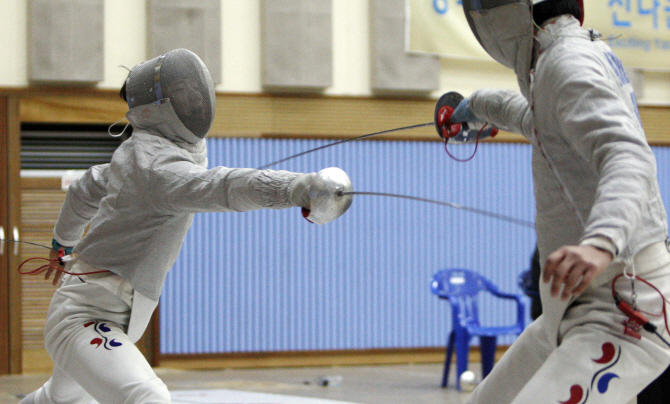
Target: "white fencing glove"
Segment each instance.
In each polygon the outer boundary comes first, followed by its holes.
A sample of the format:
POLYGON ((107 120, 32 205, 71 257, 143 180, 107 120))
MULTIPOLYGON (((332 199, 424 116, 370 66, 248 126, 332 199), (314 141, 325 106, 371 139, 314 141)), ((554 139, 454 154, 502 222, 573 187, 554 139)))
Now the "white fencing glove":
POLYGON ((301 207, 309 211, 310 209, 310 199, 308 193, 309 188, 313 180, 317 173, 308 173, 306 174, 301 174, 293 180, 289 187, 289 199, 292 205, 301 207))
POLYGON ((353 195, 344 193, 353 192, 353 187, 347 174, 342 170, 336 167, 332 167, 321 170, 317 173, 302 174, 293 181, 289 188, 289 200, 296 206, 302 206, 302 215, 309 221, 316 224, 326 224, 340 216, 349 208, 353 200, 353 195))

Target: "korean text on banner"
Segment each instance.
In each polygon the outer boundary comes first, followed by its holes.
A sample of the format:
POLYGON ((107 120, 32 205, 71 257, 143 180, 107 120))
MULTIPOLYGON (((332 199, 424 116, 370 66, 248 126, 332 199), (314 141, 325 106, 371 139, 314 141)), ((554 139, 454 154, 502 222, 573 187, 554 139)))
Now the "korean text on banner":
MULTIPOLYGON (((626 66, 658 70, 670 70, 670 0, 586 0, 584 28, 592 28, 603 34, 602 39, 608 43, 626 66)), ((407 48, 408 52, 431 53, 453 58, 492 60, 481 47, 470 30, 463 12, 461 0, 406 0, 408 13, 407 48)))
POLYGON ((670 0, 601 0, 597 1, 585 1, 585 27, 593 27, 602 33, 604 39, 626 66, 665 70, 670 69, 670 0))

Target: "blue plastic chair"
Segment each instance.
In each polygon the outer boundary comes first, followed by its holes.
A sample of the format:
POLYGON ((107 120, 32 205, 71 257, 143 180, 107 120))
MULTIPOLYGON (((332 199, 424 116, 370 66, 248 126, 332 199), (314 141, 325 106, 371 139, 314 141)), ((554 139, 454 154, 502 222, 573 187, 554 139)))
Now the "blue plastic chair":
POLYGON ((461 374, 466 371, 468 366, 469 344, 472 337, 479 336, 482 367, 482 378, 486 377, 493 368, 496 346, 497 336, 513 334, 518 335, 524 330, 525 308, 521 295, 504 293, 483 276, 471 270, 454 268, 441 270, 434 275, 431 285, 432 293, 443 299, 449 300, 451 305, 453 327, 448 339, 441 387, 447 387, 451 359, 455 346, 457 363, 456 388, 461 391, 460 380, 461 374), (479 322, 477 296, 482 290, 500 298, 516 300, 517 316, 516 324, 510 326, 490 327, 482 327, 479 322))

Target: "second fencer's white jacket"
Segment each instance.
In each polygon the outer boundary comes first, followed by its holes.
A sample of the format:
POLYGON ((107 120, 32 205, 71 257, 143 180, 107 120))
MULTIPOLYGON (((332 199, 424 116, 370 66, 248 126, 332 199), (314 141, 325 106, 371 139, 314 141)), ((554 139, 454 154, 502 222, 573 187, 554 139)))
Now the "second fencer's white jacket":
POLYGON ((71 184, 54 230, 54 236, 61 245, 73 246, 78 259, 97 269, 109 270, 130 283, 136 291, 154 302, 158 301, 167 272, 176 260, 186 234, 191 225, 194 213, 218 211, 247 211, 265 208, 280 209, 292 206, 289 197, 289 186, 299 174, 286 171, 261 170, 218 167, 206 169, 207 162, 205 140, 195 144, 186 143, 180 134, 187 131, 168 102, 160 105, 149 104, 131 109, 127 115, 134 128, 132 136, 115 151, 111 163, 92 167, 80 178, 71 184), (86 235, 80 239, 90 221, 90 228, 86 235))
POLYGON ((573 16, 561 16, 536 34, 536 64, 531 73, 530 100, 515 91, 489 89, 479 90, 470 96, 470 108, 480 118, 506 130, 522 134, 533 144, 532 165, 537 209, 536 224, 539 249, 544 263, 547 255, 564 245, 591 244, 610 251, 614 256, 629 258, 648 245, 666 239, 668 230, 666 214, 659 191, 654 154, 648 144, 640 120, 634 93, 621 63, 604 42, 596 38, 594 33, 581 27, 573 16))
MULTIPOLYGON (((534 70, 530 71, 531 83, 527 98, 515 91, 487 89, 475 92, 470 98, 470 107, 477 117, 503 129, 522 134, 532 143, 532 162, 536 212, 537 239, 542 263, 546 261, 547 256, 562 246, 588 244, 610 251, 616 259, 591 282, 589 289, 577 299, 589 299, 591 288, 603 287, 625 269, 641 275, 656 268, 632 268, 633 257, 646 247, 665 241, 668 230, 666 214, 659 191, 655 158, 646 140, 639 116, 634 93, 621 63, 611 50, 590 31, 582 28, 573 16, 561 16, 536 34, 534 70)), ((540 289, 543 306, 543 328, 552 344, 558 344, 559 327, 572 300, 564 301, 550 296, 550 284, 541 282, 540 289)))

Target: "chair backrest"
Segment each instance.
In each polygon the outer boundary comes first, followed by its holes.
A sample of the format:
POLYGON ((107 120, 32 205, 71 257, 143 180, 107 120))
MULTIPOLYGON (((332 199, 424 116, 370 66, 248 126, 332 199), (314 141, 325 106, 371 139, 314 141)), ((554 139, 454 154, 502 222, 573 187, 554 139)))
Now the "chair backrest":
POLYGON ((439 271, 434 275, 431 287, 432 292, 440 297, 449 298, 457 296, 474 296, 483 290, 498 290, 487 279, 478 273, 467 269, 453 268, 439 271))
POLYGON ((431 285, 431 292, 442 298, 450 300, 452 307, 453 316, 459 320, 455 325, 464 326, 468 325, 473 326, 479 326, 479 321, 476 297, 481 291, 498 292, 498 289, 489 281, 484 277, 478 273, 467 269, 454 268, 438 271, 434 276, 431 285))

